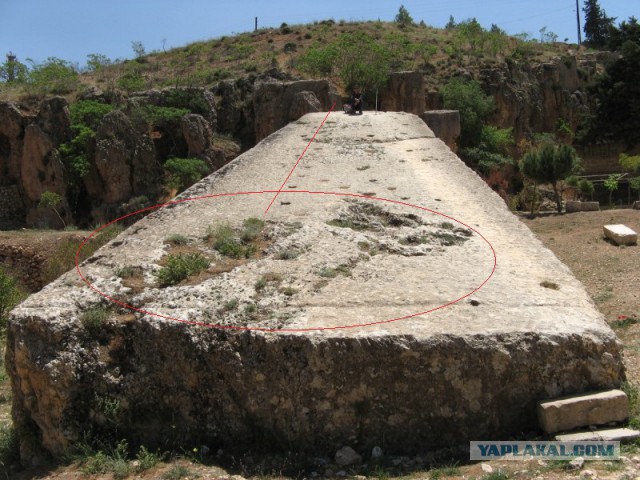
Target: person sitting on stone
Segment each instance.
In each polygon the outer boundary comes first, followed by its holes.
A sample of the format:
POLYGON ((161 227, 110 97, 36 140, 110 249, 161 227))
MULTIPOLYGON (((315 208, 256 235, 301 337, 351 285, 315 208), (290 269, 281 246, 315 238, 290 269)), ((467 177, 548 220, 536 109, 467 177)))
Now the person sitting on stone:
POLYGON ((354 114, 358 111, 362 115, 363 103, 363 97, 359 86, 354 86, 350 99, 348 104, 350 108, 350 113, 354 114))

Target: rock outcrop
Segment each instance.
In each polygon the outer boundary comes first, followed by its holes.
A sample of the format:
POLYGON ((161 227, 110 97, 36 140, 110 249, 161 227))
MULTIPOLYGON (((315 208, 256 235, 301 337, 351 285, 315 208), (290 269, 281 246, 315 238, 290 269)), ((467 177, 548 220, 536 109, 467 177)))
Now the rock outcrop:
MULTIPOLYGON (((66 190, 65 173, 57 148, 60 144, 69 140, 71 134, 69 113, 67 101, 59 96, 42 101, 37 115, 24 115, 14 104, 0 102, 0 187, 4 187, 0 200, 0 229, 16 228, 26 226, 46 228, 51 227, 61 227, 62 223, 52 211, 38 208, 41 193, 48 191, 64 196, 66 190)), ((66 202, 57 208, 67 222, 72 218, 66 202)))
POLYGON ((14 309, 8 325, 6 363, 12 386, 14 423, 22 429, 21 450, 25 464, 36 462, 45 451, 58 456, 87 431, 126 438, 131 446, 206 445, 210 448, 258 448, 262 450, 300 450, 330 455, 346 445, 367 458, 373 447, 384 444, 386 454, 410 453, 440 446, 464 444, 472 439, 507 439, 536 429, 536 401, 568 394, 617 387, 624 379, 620 343, 573 274, 504 206, 504 202, 433 134, 419 117, 403 113, 331 115, 277 199, 274 195, 326 113, 302 116, 183 194, 184 199, 207 195, 203 200, 179 203, 146 216, 80 266, 90 288, 72 270, 14 309), (208 258, 212 265, 200 275, 172 286, 161 287, 158 274, 170 254, 179 254, 166 239, 175 232, 186 236, 188 252, 208 258), (216 226, 228 224, 235 231, 239 248, 254 240, 258 248, 232 259, 210 238, 216 226), (240 233, 244 225, 256 225, 261 217, 267 220, 258 237, 240 233), (129 310, 111 304, 96 291, 133 308, 129 310), (553 281, 557 289, 543 287, 553 281))
MULTIPOLYGON (((391 74, 388 83, 386 87, 380 91, 380 101, 379 110, 386 111, 398 111, 422 115, 426 108, 425 103, 424 81, 422 73, 415 71, 407 72, 395 72, 391 74)), ((372 103, 374 99, 371 91, 366 100, 369 108, 373 107, 372 103)))
POLYGON ((105 115, 96 133, 95 146, 95 167, 96 175, 92 176, 94 182, 89 183, 89 194, 107 204, 115 204, 127 201, 131 196, 140 195, 159 190, 161 179, 162 169, 156 159, 153 145, 149 137, 136 132, 127 116, 121 110, 116 110, 105 115))
POLYGON ((269 80, 256 82, 254 94, 254 114, 256 141, 258 142, 302 115, 316 111, 320 108, 325 111, 329 110, 333 104, 339 100, 337 93, 331 84, 325 80, 307 80, 288 82, 283 82, 267 79, 269 80))

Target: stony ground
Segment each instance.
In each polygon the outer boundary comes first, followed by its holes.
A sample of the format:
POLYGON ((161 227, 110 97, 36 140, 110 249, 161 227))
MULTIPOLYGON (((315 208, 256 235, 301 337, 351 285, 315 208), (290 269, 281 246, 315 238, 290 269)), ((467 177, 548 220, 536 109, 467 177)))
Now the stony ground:
MULTIPOLYGON (((616 247, 602 238, 602 224, 623 223, 640 232, 640 212, 631 210, 607 210, 605 211, 521 219, 559 258, 567 264, 584 284, 591 297, 621 338, 625 346, 625 362, 628 380, 633 383, 640 381, 640 292, 637 287, 640 277, 640 247, 616 247)), ((557 479, 576 478, 600 478, 623 479, 640 478, 640 447, 632 445, 623 447, 623 461, 587 464, 580 469, 571 469, 566 462, 492 462, 488 464, 470 464, 464 461, 444 460, 440 467, 428 469, 425 463, 429 458, 396 458, 378 466, 369 466, 365 469, 332 465, 317 469, 316 475, 332 471, 335 476, 351 478, 365 477, 383 479, 397 477, 421 479, 452 478, 472 478, 490 480, 513 478, 557 479)), ((232 476, 286 478, 296 471, 297 462, 290 459, 276 459, 259 466, 252 458, 231 458, 223 454, 218 460, 199 462, 197 454, 190 454, 140 473, 135 473, 135 462, 130 468, 130 478, 228 478, 232 476)), ((115 477, 113 473, 94 475, 87 474, 87 466, 76 462, 69 465, 23 472, 10 476, 22 480, 41 478, 63 479, 82 478, 106 479, 115 477)), ((3 234, 2 240, 30 244, 60 235, 52 232, 3 234)), ((0 391, 0 420, 7 421, 10 405, 10 393, 4 376, 0 391)), ((308 467, 297 476, 311 476, 314 469, 308 467)))

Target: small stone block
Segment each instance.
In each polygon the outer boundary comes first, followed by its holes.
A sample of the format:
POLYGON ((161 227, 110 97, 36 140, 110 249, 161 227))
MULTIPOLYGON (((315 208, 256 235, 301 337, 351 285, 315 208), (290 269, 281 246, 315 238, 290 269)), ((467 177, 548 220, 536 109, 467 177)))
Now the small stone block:
POLYGON ((602 425, 611 422, 622 422, 628 417, 628 398, 622 390, 611 390, 609 391, 572 396, 539 402, 538 407, 538 416, 541 428, 548 434, 562 431, 566 431, 590 425, 602 425))
POLYGON ((640 431, 627 428, 619 428, 617 429, 612 429, 566 434, 556 435, 554 440, 564 442, 587 441, 621 441, 619 442, 631 441, 640 438, 640 431))
POLYGON ((625 225, 619 224, 614 225, 605 225, 603 228, 605 237, 609 239, 613 242, 618 245, 633 245, 637 244, 638 234, 633 230, 625 225))

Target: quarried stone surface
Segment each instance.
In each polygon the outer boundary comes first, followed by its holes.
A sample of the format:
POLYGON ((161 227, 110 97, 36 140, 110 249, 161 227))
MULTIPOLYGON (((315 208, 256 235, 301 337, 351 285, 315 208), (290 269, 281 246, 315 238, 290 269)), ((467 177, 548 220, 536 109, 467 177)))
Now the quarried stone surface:
POLYGON ((626 442, 635 440, 640 438, 640 432, 636 430, 627 428, 618 428, 616 429, 611 429, 572 433, 570 434, 557 435, 555 439, 562 442, 595 441, 615 441, 626 442))
POLYGON ((612 390, 603 392, 565 397, 538 403, 538 414, 541 426, 546 433, 553 433, 593 425, 601 425, 613 422, 620 422, 626 420, 629 414, 628 398, 622 390, 612 390))
POLYGON ((607 225, 603 227, 604 236, 613 242, 618 245, 636 245, 638 238, 638 233, 633 230, 625 225, 619 224, 614 225, 607 225))
POLYGON ((421 117, 433 132, 435 136, 445 142, 449 148, 456 152, 457 147, 456 142, 461 133, 460 112, 455 110, 433 110, 423 112, 421 117))
POLYGON ((21 441, 24 461, 36 461, 39 448, 58 455, 89 430, 95 434, 114 430, 131 445, 167 448, 168 444, 322 452, 328 456, 347 445, 367 459, 375 446, 383 446, 385 454, 423 452, 426 448, 462 444, 474 439, 505 439, 536 428, 537 400, 616 387, 625 379, 619 342, 572 273, 505 207, 504 202, 433 134, 419 117, 404 113, 367 113, 358 117, 332 113, 278 196, 273 198, 327 113, 304 115, 185 192, 178 203, 149 214, 79 267, 92 289, 72 270, 13 310, 8 327, 6 362, 12 385, 14 422, 31 433, 21 441), (158 274, 171 254, 200 254, 212 263, 205 271, 172 286, 161 287, 158 274), (255 241, 255 250, 234 258, 221 254, 215 232, 230 231, 238 243, 247 219, 266 221, 257 238, 242 234, 244 241, 255 241), (98 294, 97 290, 138 310, 117 307, 98 294), (187 244, 176 247, 171 239, 174 234, 184 235, 187 244), (558 284, 557 291, 539 286, 545 280, 558 284), (118 410, 105 413, 105 405, 118 405, 118 410))

